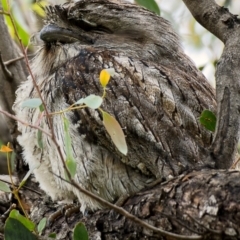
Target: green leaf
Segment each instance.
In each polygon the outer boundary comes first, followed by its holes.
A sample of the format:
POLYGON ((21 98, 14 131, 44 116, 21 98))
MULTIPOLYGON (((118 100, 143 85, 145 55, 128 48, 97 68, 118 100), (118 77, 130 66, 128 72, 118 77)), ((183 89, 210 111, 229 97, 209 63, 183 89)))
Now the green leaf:
POLYGON ((107 71, 110 75, 112 78, 116 73, 114 68, 110 68, 106 69, 103 70, 107 71))
POLYGON ((97 96, 93 94, 90 95, 85 98, 83 98, 79 99, 75 104, 74 102, 74 105, 81 104, 86 104, 89 108, 96 109, 100 107, 103 101, 103 99, 99 96, 97 96))
POLYGON ((204 110, 201 114, 200 118, 200 122, 206 129, 211 131, 214 132, 216 127, 216 122, 217 120, 215 114, 209 110, 204 110))
POLYGON ((84 98, 79 99, 76 103, 75 101, 74 105, 76 105, 84 104, 84 98))
POLYGON ((22 180, 19 185, 19 188, 21 188, 25 183, 29 177, 33 172, 34 170, 40 166, 40 161, 39 163, 32 165, 33 166, 29 169, 27 173, 22 180))
POLYGON ((56 233, 54 232, 52 233, 51 233, 47 236, 50 238, 56 239, 56 233))
POLYGON ((73 158, 67 158, 66 163, 66 165, 70 173, 72 178, 75 176, 76 172, 77 165, 75 159, 73 158))
POLYGON ((41 107, 40 106, 42 103, 41 99, 37 98, 32 98, 34 99, 28 99, 23 102, 22 103, 22 107, 35 108, 41 107))
POLYGON ((70 181, 70 180, 67 173, 66 169, 64 169, 64 173, 65 179, 66 181, 70 181))
POLYGON ((72 151, 71 146, 71 138, 69 132, 69 122, 67 118, 65 117, 63 118, 64 124, 64 133, 65 137, 64 141, 65 139, 66 152, 67 156, 71 155, 72 152, 71 149, 72 151))
POLYGON ((9 217, 6 222, 5 224, 4 233, 4 239, 7 240, 37 240, 37 237, 33 234, 19 221, 13 218, 9 217))
MULTIPOLYGON (((14 209, 10 212, 10 213, 9 217, 17 220, 25 226, 29 231, 33 231, 35 228, 35 224, 31 221, 29 220, 25 217, 20 214, 19 211, 18 211, 14 209)), ((19 239, 18 237, 17 239, 19 239)), ((22 239, 21 237, 20 239, 22 239)))
POLYGON ((118 149, 122 154, 127 155, 127 151, 128 151, 124 134, 121 127, 115 118, 114 118, 106 112, 102 111, 103 119, 103 123, 113 142, 118 149))
MULTIPOLYGON (((27 46, 29 42, 30 36, 28 32, 24 29, 16 17, 14 17, 14 19, 16 26, 19 37, 21 39, 24 46, 27 46)), ((19 12, 19 9, 18 10, 19 12)))
MULTIPOLYGON (((27 46, 29 42, 29 37, 30 37, 27 31, 24 27, 23 25, 24 20, 23 20, 23 16, 19 10, 19 9, 20 8, 16 7, 11 9, 13 10, 12 13, 13 19, 15 23, 18 34, 24 45, 25 46, 27 46), (23 21, 21 23, 21 18, 23 21)), ((16 38, 13 26, 11 21, 9 17, 7 16, 5 16, 5 21, 6 21, 11 37, 16 39, 16 38)), ((7 11, 7 0, 2 0, 2 5, 4 10, 7 11)), ((12 8, 14 5, 13 3, 12 8)))
POLYGON ((45 227, 47 222, 47 218, 45 217, 43 218, 42 218, 37 227, 38 233, 41 235, 42 232, 45 227))
POLYGON ((135 2, 142 6, 143 6, 149 10, 157 14, 158 15, 160 15, 160 10, 157 3, 156 4, 155 0, 135 0, 135 2))
POLYGON ((44 105, 42 103, 39 107, 40 112, 43 112, 44 110, 44 105))
POLYGON ((42 149, 43 149, 42 133, 42 131, 38 129, 37 134, 37 139, 38 147, 42 149))
POLYGON ((8 185, 8 183, 7 185, 4 181, 3 183, 0 179, 0 191, 7 192, 11 192, 11 190, 8 185))
POLYGON ((75 226, 73 234, 73 240, 87 240, 89 239, 87 230, 84 224, 80 222, 79 224, 78 222, 75 226))
MULTIPOLYGON (((69 123, 68 119, 64 117, 63 119, 64 121, 64 133, 65 137, 66 157, 66 165, 71 175, 71 177, 75 177, 74 176, 76 172, 76 166, 77 168, 76 162, 73 156, 72 151, 71 137, 69 131, 69 123)), ((65 178, 67 176, 66 172, 65 174, 65 178)), ((68 179, 67 177, 66 179, 68 179)))
POLYGON ((14 170, 15 172, 15 166, 14 168, 16 161, 16 153, 14 152, 12 152, 10 162, 10 170, 12 174, 14 170))

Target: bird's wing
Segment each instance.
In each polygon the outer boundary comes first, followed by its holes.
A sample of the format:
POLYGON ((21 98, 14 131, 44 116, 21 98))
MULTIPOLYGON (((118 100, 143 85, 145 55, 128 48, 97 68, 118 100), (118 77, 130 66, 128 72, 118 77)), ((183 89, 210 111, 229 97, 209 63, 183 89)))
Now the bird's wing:
POLYGON ((202 149, 211 143, 211 134, 201 127, 198 118, 203 109, 211 106, 214 101, 214 96, 204 83, 198 83, 197 70, 194 69, 187 74, 174 66, 163 66, 143 61, 109 51, 86 48, 81 50, 78 55, 65 63, 55 73, 56 82, 67 103, 71 105, 80 99, 93 94, 102 96, 103 92, 99 79, 99 75, 102 69, 114 68, 115 73, 107 86, 107 93, 101 108, 113 116, 119 123, 125 135, 129 153, 125 157, 117 150, 102 123, 102 115, 100 111, 87 108, 75 110, 71 121, 79 124, 79 134, 85 133, 88 140, 108 149, 115 154, 120 155, 123 162, 135 168, 142 168, 143 172, 162 176, 161 168, 165 174, 170 172, 175 174, 184 168, 194 165, 199 161, 202 149), (184 163, 179 166, 179 162, 184 163))

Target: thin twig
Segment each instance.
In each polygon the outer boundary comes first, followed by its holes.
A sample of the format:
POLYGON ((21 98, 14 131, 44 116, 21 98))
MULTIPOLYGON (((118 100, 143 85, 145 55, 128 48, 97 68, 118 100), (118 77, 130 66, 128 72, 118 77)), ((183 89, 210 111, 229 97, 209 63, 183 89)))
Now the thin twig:
POLYGON ((5 75, 7 79, 8 80, 12 80, 13 76, 12 74, 8 69, 5 63, 4 61, 3 63, 2 55, 0 51, 0 64, 5 75))
MULTIPOLYGON (((220 231, 216 231, 218 230, 211 229, 204 225, 196 219, 192 217, 192 216, 187 213, 185 214, 193 221, 203 228, 209 232, 210 232, 216 235, 222 235, 222 232, 220 231)), ((226 232, 225 234, 227 235, 226 232)))
MULTIPOLYGON (((42 195, 42 193, 34 189, 28 187, 24 185, 22 185, 21 188, 24 188, 35 193, 39 195, 42 195)), ((10 185, 12 184, 8 181, 4 180, 0 178, 0 182, 1 181, 10 185)), ((15 184, 14 182, 14 185, 18 188, 19 188, 19 184, 15 184)))
POLYGON ((0 10, 0 14, 8 16, 11 15, 9 13, 2 10, 0 10))
POLYGON ((16 62, 17 61, 24 59, 24 56, 20 56, 20 57, 15 58, 4 62, 4 63, 6 66, 16 62))
POLYGON ((0 109, 0 113, 1 113, 21 123, 24 125, 28 126, 32 128, 37 129, 41 131, 47 135, 48 136, 52 138, 52 135, 48 132, 46 131, 42 128, 38 126, 30 124, 25 122, 13 115, 5 111, 0 109))
POLYGON ((178 220, 178 219, 172 216, 159 211, 157 211, 160 215, 164 216, 169 219, 176 222, 178 224, 188 230, 193 233, 200 234, 201 234, 201 233, 188 226, 183 222, 185 222, 184 219, 182 219, 178 220))

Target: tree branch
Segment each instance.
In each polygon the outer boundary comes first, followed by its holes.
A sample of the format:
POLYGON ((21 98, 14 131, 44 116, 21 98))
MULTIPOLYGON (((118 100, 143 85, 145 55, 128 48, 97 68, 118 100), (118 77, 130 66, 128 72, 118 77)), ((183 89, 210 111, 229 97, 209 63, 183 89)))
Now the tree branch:
POLYGON ((200 24, 212 33, 224 43, 229 39, 238 26, 239 22, 236 15, 231 14, 227 9, 216 4, 214 0, 204 0, 200 1, 196 0, 183 0, 183 1, 186 5, 192 14, 193 16, 198 22, 200 24))
POLYGON ((183 0, 197 21, 208 30, 225 43, 225 47, 222 55, 218 63, 216 74, 216 93, 218 106, 217 111, 217 126, 213 142, 210 148, 211 156, 211 160, 215 161, 217 168, 229 168, 234 160, 236 154, 237 146, 239 140, 240 122, 240 59, 239 55, 240 43, 239 41, 240 37, 240 22, 235 15, 229 13, 228 9, 219 6, 212 0, 205 0, 201 1, 193 0, 183 0))
MULTIPOLYGON (((239 199, 240 194, 239 189, 240 184, 238 180, 240 176, 239 171, 219 170, 205 170, 186 173, 166 183, 156 185, 153 189, 142 191, 129 198, 124 204, 122 211, 126 211, 143 221, 156 227, 150 229, 138 224, 120 211, 106 209, 92 213, 90 212, 84 216, 79 213, 70 217, 66 223, 63 216, 56 219, 52 227, 45 230, 44 237, 54 231, 58 231, 58 239, 72 239, 67 237, 67 231, 70 231, 78 221, 84 222, 88 230, 90 239, 107 239, 111 240, 116 239, 182 239, 238 239, 239 237, 239 216, 236 214, 240 206, 239 199), (157 228, 174 233, 171 237, 163 237, 162 233, 156 230, 157 228)), ((32 217, 37 223, 41 219, 43 215, 46 217, 52 214, 55 208, 52 207, 53 203, 45 203, 38 199, 35 209, 32 212, 32 217), (41 215, 39 215, 39 209, 41 209, 41 215)))

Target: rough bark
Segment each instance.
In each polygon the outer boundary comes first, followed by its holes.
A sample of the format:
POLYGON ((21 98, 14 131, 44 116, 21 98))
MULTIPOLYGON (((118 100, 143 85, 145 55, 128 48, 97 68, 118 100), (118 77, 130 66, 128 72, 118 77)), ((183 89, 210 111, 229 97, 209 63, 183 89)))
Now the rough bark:
POLYGON ((236 153, 237 144, 239 140, 240 122, 239 118, 240 104, 240 73, 239 69, 240 61, 238 50, 240 46, 239 37, 240 39, 240 22, 236 15, 229 13, 228 9, 219 6, 212 0, 211 1, 205 0, 200 2, 196 0, 183 0, 197 21, 222 41, 225 45, 222 55, 218 63, 216 71, 216 90, 218 107, 217 112, 217 127, 212 145, 209 150, 212 152, 212 158, 218 168, 227 168, 231 166, 231 159, 233 159, 236 153))
MULTIPOLYGON (((165 232, 161 235, 156 231, 145 228, 131 220, 112 210, 105 210, 89 213, 84 217, 80 214, 70 217, 67 224, 63 217, 58 219, 45 231, 44 236, 51 232, 56 231, 59 239, 71 239, 71 230, 76 222, 81 221, 85 223, 89 231, 90 239, 187 239, 186 235, 191 236, 189 239, 240 239, 240 234, 239 223, 240 219, 239 214, 239 189, 240 185, 239 181, 240 173, 236 171, 221 170, 210 170, 201 166, 202 170, 190 171, 165 183, 158 184, 154 187, 138 193, 128 199, 123 205, 125 209, 137 217, 156 227, 183 236, 169 235, 165 232)), ((210 150, 211 153, 210 160, 215 162, 218 168, 227 168, 232 161, 234 156, 238 138, 239 126, 239 121, 237 116, 239 105, 238 72, 237 65, 239 61, 237 54, 238 44, 235 37, 238 32, 238 21, 235 17, 230 15, 230 21, 223 21, 226 28, 221 30, 221 25, 218 29, 218 24, 223 24, 215 19, 215 22, 209 17, 205 24, 209 23, 212 30, 226 45, 225 52, 222 57, 218 68, 217 79, 217 84, 219 93, 217 98, 218 104, 218 125, 213 144, 210 150), (231 34, 226 34, 232 26, 235 26, 231 34), (231 35, 233 39, 229 39, 231 35), (214 26, 210 24, 212 22, 214 26)), ((31 213, 33 219, 36 223, 44 216, 48 216, 61 206, 57 204, 45 200, 44 194, 40 197, 26 190, 22 190, 32 208, 31 213)), ((203 6, 200 1, 185 1, 188 6, 193 9, 204 12, 206 9, 201 7, 203 6)), ((213 5, 206 10, 212 12, 206 16, 213 16, 216 9, 221 9, 225 15, 226 10, 213 5), (217 8, 210 8, 213 6, 217 8)), ((214 3, 208 1, 201 1, 207 6, 214 3)), ((195 18, 201 22, 202 17, 197 15, 195 18)), ((217 19, 222 20, 220 14, 217 19)), ((202 162, 207 162, 203 158, 202 162)), ((67 68, 71 67, 72 62, 67 68)))
MULTIPOLYGON (((67 223, 63 215, 53 221, 53 225, 45 230, 44 237, 53 231, 57 233, 58 239, 71 239, 72 230, 75 224, 80 221, 86 224, 91 239, 119 240, 124 239, 189 239, 227 239, 240 239, 240 234, 239 217, 240 205, 239 201, 240 195, 240 184, 239 179, 240 175, 240 171, 218 170, 213 170, 201 169, 203 170, 186 173, 166 183, 158 184, 154 188, 142 191, 128 199, 123 206, 127 211, 147 223, 166 232, 161 234, 143 227, 113 210, 106 210, 98 211, 93 213, 89 212, 83 217, 81 213, 75 214, 69 217, 67 223)), ((32 212, 32 218, 36 223, 44 216, 49 217, 52 213, 61 208, 61 206, 48 202, 43 196, 34 199, 34 208, 32 212)))

